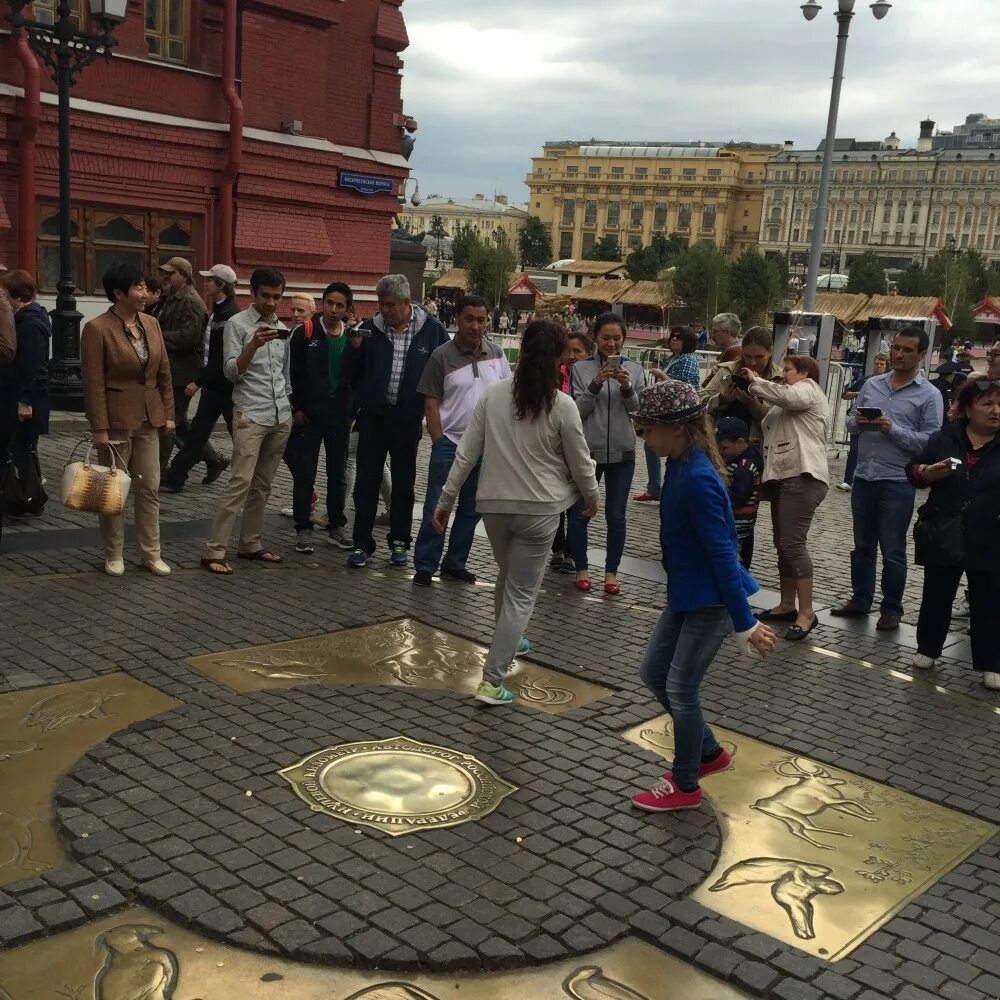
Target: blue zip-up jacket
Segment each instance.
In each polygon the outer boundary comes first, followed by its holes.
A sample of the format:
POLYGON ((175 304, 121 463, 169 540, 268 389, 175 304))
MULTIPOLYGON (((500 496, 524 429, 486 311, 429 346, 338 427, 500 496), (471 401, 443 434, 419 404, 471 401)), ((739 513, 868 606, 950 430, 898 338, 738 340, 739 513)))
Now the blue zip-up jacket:
POLYGON ((424 397, 417 389, 424 367, 432 352, 450 339, 444 326, 415 303, 412 308, 416 317, 415 332, 408 350, 396 405, 392 406, 386 401, 392 364, 393 350, 380 313, 362 323, 358 328, 363 338, 360 348, 346 347, 342 359, 342 375, 352 389, 354 402, 360 414, 384 415, 392 412, 405 420, 422 421, 424 413, 424 397))
POLYGON ((663 565, 666 572, 669 606, 676 612, 695 611, 724 604, 738 634, 752 631, 758 625, 747 598, 759 590, 759 585, 739 562, 737 532, 726 488, 707 455, 698 448, 692 448, 684 458, 667 461, 660 510, 660 538, 663 565))

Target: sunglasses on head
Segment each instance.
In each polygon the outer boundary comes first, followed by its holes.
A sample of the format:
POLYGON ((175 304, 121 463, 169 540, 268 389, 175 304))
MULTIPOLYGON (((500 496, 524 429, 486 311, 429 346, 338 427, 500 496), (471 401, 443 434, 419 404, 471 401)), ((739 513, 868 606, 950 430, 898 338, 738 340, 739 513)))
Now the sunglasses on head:
POLYGON ((979 391, 984 393, 992 389, 1000 389, 1000 380, 992 380, 984 379, 982 380, 977 380, 973 383, 979 391))

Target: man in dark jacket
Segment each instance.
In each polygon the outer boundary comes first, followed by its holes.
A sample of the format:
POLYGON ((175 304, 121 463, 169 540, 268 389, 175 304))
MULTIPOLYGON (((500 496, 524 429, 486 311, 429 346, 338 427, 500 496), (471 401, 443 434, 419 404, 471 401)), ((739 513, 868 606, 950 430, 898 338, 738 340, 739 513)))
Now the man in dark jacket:
POLYGON ((293 475, 293 514, 295 521, 297 553, 313 553, 311 508, 321 444, 326 454, 328 531, 330 544, 352 549, 353 544, 345 530, 346 520, 345 511, 347 487, 346 468, 352 413, 350 390, 342 378, 342 360, 348 340, 345 318, 353 303, 353 292, 344 282, 334 282, 324 290, 321 312, 294 328, 289 342, 291 394, 293 424, 285 456, 293 475))
POLYGON ((219 454, 210 443, 210 437, 220 416, 224 418, 231 435, 233 427, 232 383, 223 374, 223 332, 227 321, 240 310, 235 297, 237 275, 229 265, 217 264, 208 271, 198 272, 207 279, 206 286, 214 302, 208 325, 209 335, 203 364, 193 379, 181 388, 175 388, 175 407, 178 413, 186 412, 189 399, 200 389, 201 394, 198 408, 177 455, 161 478, 161 492, 176 493, 181 492, 192 467, 204 458, 209 471, 202 483, 212 483, 229 464, 229 460, 219 454))
POLYGON ((450 339, 441 323, 411 302, 408 278, 399 274, 383 276, 375 286, 380 312, 354 330, 343 358, 344 375, 355 395, 360 431, 358 446, 353 539, 354 549, 346 564, 353 568, 364 568, 375 549, 373 532, 383 468, 388 454, 392 477, 389 542, 391 566, 405 568, 411 537, 417 450, 422 432, 424 397, 416 390, 430 353, 450 339))
MULTIPOLYGON (((184 391, 197 377, 202 367, 208 314, 204 303, 193 285, 193 268, 189 261, 180 257, 172 257, 159 268, 168 275, 169 290, 158 316, 170 364, 175 404, 176 434, 161 436, 161 474, 165 472, 175 441, 182 447, 190 431, 187 414, 191 396, 184 391)), ((222 457, 209 442, 203 449, 203 457, 208 468, 207 481, 214 481, 226 466, 222 457)))

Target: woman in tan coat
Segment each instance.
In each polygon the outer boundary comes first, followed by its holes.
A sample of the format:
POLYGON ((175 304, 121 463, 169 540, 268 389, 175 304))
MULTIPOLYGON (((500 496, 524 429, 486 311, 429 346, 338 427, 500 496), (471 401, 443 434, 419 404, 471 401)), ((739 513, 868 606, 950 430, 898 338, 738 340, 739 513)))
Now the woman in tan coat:
POLYGON ((778 554, 781 600, 777 607, 757 615, 762 622, 791 622, 785 638, 791 641, 802 641, 819 622, 813 610, 813 564, 807 548, 807 536, 815 511, 827 494, 829 478, 826 444, 830 415, 829 403, 819 384, 819 370, 816 360, 806 355, 793 355, 784 359, 784 384, 768 382, 746 367, 739 373, 750 381, 749 395, 770 406, 762 421, 765 458, 762 498, 770 500, 774 542, 778 554))
MULTIPOLYGON (((159 524, 159 436, 175 430, 171 374, 161 331, 156 318, 143 314, 146 292, 143 276, 133 265, 122 263, 108 268, 103 277, 105 292, 112 305, 107 312, 86 324, 82 332, 81 353, 85 407, 94 445, 100 448, 101 460, 110 465, 116 462, 108 446, 112 442, 132 478, 131 494, 134 498, 137 545, 143 566, 158 576, 168 575, 171 569, 161 558, 159 524)), ((99 517, 105 556, 105 572, 118 578, 124 574, 124 515, 99 517)))

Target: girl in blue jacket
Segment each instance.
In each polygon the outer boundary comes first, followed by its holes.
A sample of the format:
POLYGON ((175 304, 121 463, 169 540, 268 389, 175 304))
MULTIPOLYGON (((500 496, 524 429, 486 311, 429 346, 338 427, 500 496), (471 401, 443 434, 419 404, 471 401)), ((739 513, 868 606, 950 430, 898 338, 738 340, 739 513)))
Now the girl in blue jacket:
POLYGON ((739 562, 737 534, 728 496, 720 474, 724 467, 704 405, 692 385, 669 379, 642 392, 635 420, 637 431, 655 454, 668 459, 661 501, 660 539, 663 565, 667 575, 668 602, 654 630, 641 667, 641 678, 672 716, 675 742, 673 769, 650 790, 633 796, 632 802, 644 811, 661 812, 697 808, 702 800, 698 778, 727 768, 732 760, 704 721, 699 695, 700 684, 724 639, 734 631, 743 650, 753 649, 763 657, 777 646, 775 632, 755 619, 747 598, 760 588, 739 562))

